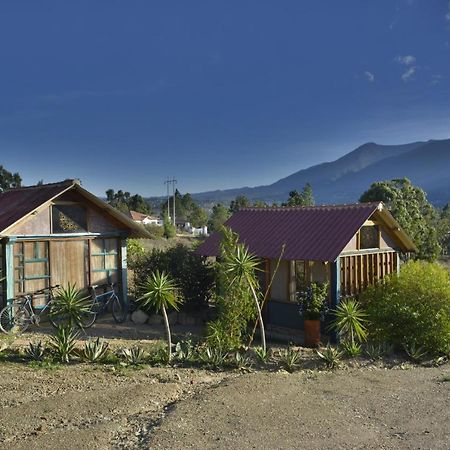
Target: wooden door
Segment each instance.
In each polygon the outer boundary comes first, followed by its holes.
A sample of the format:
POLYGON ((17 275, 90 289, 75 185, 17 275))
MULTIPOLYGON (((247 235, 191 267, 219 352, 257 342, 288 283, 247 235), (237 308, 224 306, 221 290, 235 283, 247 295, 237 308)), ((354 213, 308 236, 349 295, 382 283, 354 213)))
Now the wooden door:
POLYGON ((83 289, 89 285, 87 260, 88 256, 88 243, 84 240, 71 240, 69 241, 52 241, 50 244, 50 265, 51 281, 52 285, 58 284, 65 287, 69 284, 75 284, 77 289, 83 289))

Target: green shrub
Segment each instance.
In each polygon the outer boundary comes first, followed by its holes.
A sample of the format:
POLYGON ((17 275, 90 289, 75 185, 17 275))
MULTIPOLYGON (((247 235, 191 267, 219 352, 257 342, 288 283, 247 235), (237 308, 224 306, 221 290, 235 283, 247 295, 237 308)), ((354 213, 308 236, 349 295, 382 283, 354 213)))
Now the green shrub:
POLYGON ((450 349, 450 273, 439 264, 420 261, 410 261, 403 266, 399 275, 392 275, 375 286, 370 287, 361 295, 360 300, 367 313, 369 321, 369 333, 372 339, 381 342, 389 342, 399 347, 415 345, 422 348, 430 354, 447 354, 450 349))
POLYGON ((151 224, 147 224, 146 226, 145 224, 145 229, 156 239, 160 239, 164 237, 164 227, 162 226, 151 224))
MULTIPOLYGON (((196 254, 192 250, 181 244, 164 251, 155 249, 146 253, 141 257, 132 260, 129 267, 134 271, 134 283, 136 287, 134 294, 137 299, 143 294, 140 288, 143 281, 147 279, 150 275, 158 270, 169 274, 176 284, 184 300, 184 304, 186 308, 207 304, 212 294, 214 281, 214 271, 211 265, 206 263, 205 258, 196 254)), ((151 309, 147 311, 151 313, 155 311, 151 309)))

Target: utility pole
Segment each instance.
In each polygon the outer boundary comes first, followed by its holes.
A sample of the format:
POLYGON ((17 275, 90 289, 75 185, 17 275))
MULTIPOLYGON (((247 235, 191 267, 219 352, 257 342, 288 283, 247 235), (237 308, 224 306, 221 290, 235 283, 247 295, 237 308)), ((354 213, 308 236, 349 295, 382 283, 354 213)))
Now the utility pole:
POLYGON ((170 183, 172 185, 173 203, 173 224, 175 228, 176 226, 176 195, 175 197, 176 190, 175 185, 176 187, 177 181, 174 177, 171 179, 168 177, 166 181, 163 183, 167 185, 167 210, 169 219, 170 221, 170 202, 169 191, 169 187, 170 183))
POLYGON ((167 189, 167 215, 170 223, 170 203, 169 190, 169 186, 171 182, 169 179, 169 177, 167 177, 167 180, 163 183, 166 185, 167 189))

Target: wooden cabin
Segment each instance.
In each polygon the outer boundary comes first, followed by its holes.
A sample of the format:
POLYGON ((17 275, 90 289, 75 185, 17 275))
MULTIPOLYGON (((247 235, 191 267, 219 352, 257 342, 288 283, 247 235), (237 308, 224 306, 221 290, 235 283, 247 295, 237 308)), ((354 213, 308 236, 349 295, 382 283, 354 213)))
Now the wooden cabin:
MULTIPOLYGON (((271 287, 265 311, 267 323, 287 328, 302 329, 303 323, 298 310, 297 295, 312 282, 328 282, 330 287, 330 305, 335 306, 342 296, 356 295, 369 285, 386 276, 399 270, 400 263, 399 254, 417 251, 415 245, 401 229, 393 217, 381 202, 349 205, 282 208, 244 208, 235 213, 225 224, 238 234, 241 242, 245 243, 251 252, 262 259, 263 275, 259 281, 263 289, 268 286, 277 264, 283 245, 285 249, 271 287)), ((219 251, 220 233, 214 233, 198 248, 198 253, 207 256, 217 256, 219 251)))
POLYGON ((126 241, 128 237, 150 238, 145 229, 123 214, 83 188, 77 180, 67 180, 57 183, 12 189, 0 194, 0 304, 4 304, 23 293, 31 293, 46 287, 58 284, 64 286, 74 283, 78 289, 85 289, 90 285, 116 282, 123 298, 127 301, 127 264, 126 241))

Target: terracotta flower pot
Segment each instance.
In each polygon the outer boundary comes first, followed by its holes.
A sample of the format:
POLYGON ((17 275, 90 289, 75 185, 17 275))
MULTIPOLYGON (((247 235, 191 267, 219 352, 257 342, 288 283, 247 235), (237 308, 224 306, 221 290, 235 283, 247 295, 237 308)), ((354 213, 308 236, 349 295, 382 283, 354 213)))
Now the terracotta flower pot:
POLYGON ((321 325, 320 320, 308 320, 304 319, 304 328, 305 346, 310 347, 317 347, 319 344, 321 339, 320 326, 321 325))

